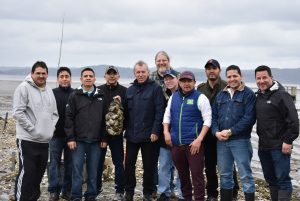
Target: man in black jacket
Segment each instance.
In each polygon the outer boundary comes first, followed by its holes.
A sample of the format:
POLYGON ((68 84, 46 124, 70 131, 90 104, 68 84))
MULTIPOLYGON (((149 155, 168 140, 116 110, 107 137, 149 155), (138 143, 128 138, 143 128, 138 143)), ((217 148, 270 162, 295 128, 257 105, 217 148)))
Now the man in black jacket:
POLYGON ((141 149, 144 173, 143 174, 143 192, 145 201, 151 201, 151 195, 154 190, 153 180, 154 170, 156 167, 159 151, 159 144, 158 139, 162 133, 162 123, 165 105, 165 99, 160 86, 156 82, 149 79, 149 69, 147 64, 142 61, 138 61, 134 67, 134 74, 136 78, 131 86, 127 89, 124 101, 124 107, 126 127, 125 138, 126 136, 126 147, 125 170, 125 188, 126 192, 125 199, 127 201, 133 200, 134 190, 136 185, 135 166, 139 150, 141 149))
MULTIPOLYGON (((115 169, 115 185, 116 193, 112 200, 122 200, 124 192, 124 167, 123 163, 124 159, 123 133, 123 132, 118 135, 111 135, 107 134, 103 139, 101 145, 101 151, 99 164, 97 180, 98 184, 97 183, 98 192, 100 193, 102 186, 102 179, 103 167, 107 150, 107 146, 108 144, 111 151, 111 155, 112 159, 115 169)), ((118 83, 120 77, 118 69, 114 66, 109 66, 106 70, 104 76, 106 83, 98 87, 104 94, 106 101, 105 107, 105 111, 109 111, 108 110, 110 104, 116 96, 120 97, 122 102, 125 98, 126 88, 118 83)))
POLYGON ((49 143, 50 157, 48 186, 48 190, 50 194, 49 201, 58 201, 60 193, 62 193, 61 197, 68 200, 70 196, 72 180, 72 168, 71 153, 67 145, 66 134, 64 130, 65 120, 65 110, 69 95, 74 89, 71 88, 71 70, 67 67, 60 67, 57 71, 57 81, 59 85, 57 88, 53 89, 53 91, 56 101, 59 117, 53 137, 49 143), (63 175, 60 174, 60 170, 62 151, 64 154, 64 171, 63 175))
POLYGON ((259 137, 259 148, 258 152, 265 179, 269 185, 270 193, 272 201, 289 201, 292 193, 292 186, 291 179, 289 175, 290 171, 290 159, 292 151, 292 144, 299 134, 299 121, 297 111, 291 97, 277 81, 273 80, 271 69, 266 66, 260 66, 255 69, 255 77, 258 88, 256 105, 257 127, 257 133, 259 137))
POLYGON ((82 175, 84 161, 86 162, 87 172, 87 189, 84 195, 86 201, 94 201, 97 195, 97 174, 98 162, 100 155, 100 144, 102 137, 105 133, 105 122, 104 118, 105 113, 104 109, 105 103, 104 95, 101 90, 96 88, 94 84, 96 80, 94 70, 90 68, 86 68, 81 71, 81 78, 80 78, 82 85, 70 95, 66 111, 66 118, 65 129, 68 141, 68 145, 72 152, 72 161, 73 167, 72 180, 71 201, 78 201, 82 199, 82 184, 83 180, 82 175))
MULTIPOLYGON (((206 189, 207 197, 206 201, 218 201, 218 186, 217 163, 217 138, 212 134, 210 129, 205 137, 203 142, 204 148, 205 162, 206 184, 206 189)), ((226 87, 227 85, 226 81, 222 80, 220 75, 221 73, 221 67, 218 61, 214 59, 209 59, 205 65, 205 72, 207 77, 207 81, 198 85, 197 90, 201 92, 206 95, 209 100, 211 105, 212 105, 218 93, 226 87)), ((233 201, 237 201, 239 186, 238 184, 236 168, 234 167, 233 173, 234 179, 233 197, 233 201)))

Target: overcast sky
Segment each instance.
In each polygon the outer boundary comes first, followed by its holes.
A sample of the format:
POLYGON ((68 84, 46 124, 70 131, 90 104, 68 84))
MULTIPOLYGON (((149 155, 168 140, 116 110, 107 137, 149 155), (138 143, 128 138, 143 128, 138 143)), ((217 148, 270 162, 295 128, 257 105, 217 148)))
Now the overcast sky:
POLYGON ((203 67, 208 59, 213 58, 217 59, 223 67, 233 64, 239 65, 243 69, 252 69, 263 64, 279 68, 291 68, 300 67, 300 1, 294 0, 191 0, 73 0, 0 0, 0 66, 31 66, 37 60, 43 60, 51 67, 56 67, 58 64, 62 19, 65 18, 61 65, 77 67, 106 64, 128 67, 132 67, 137 60, 144 60, 152 67, 154 63, 154 56, 159 50, 164 50, 171 56, 171 66, 176 67, 203 67))

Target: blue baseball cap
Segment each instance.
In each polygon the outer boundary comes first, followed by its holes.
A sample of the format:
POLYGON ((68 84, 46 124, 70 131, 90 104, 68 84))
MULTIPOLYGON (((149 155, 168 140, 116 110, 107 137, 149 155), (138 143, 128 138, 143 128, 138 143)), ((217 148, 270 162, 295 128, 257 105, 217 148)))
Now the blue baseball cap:
POLYGON ((170 70, 166 70, 163 77, 166 77, 168 75, 174 78, 177 77, 179 73, 176 71, 172 69, 168 69, 170 70))

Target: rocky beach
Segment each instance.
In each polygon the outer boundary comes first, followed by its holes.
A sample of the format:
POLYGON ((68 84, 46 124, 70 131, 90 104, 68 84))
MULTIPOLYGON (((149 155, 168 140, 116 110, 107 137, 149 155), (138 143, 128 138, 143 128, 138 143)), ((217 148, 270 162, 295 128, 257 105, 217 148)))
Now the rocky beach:
MULTIPOLYGON (((5 131, 3 131, 4 120, 5 119, 1 118, 0 123, 1 134, 0 141, 0 161, 1 165, 0 170, 0 201, 14 200, 13 192, 14 190, 14 181, 17 171, 18 164, 17 153, 15 142, 15 121, 12 119, 8 119, 7 125, 5 131)), ((114 193, 114 183, 113 176, 114 178, 113 169, 114 169, 109 156, 109 151, 108 154, 103 179, 103 191, 100 196, 99 200, 106 201, 112 200, 114 193)), ((256 178, 256 201, 266 201, 270 200, 267 187, 265 181, 262 179, 256 178)), ((141 157, 139 156, 137 164, 137 168, 136 172, 137 178, 137 185, 135 193, 135 200, 139 201, 142 200, 142 168, 141 157)), ((48 201, 48 194, 47 189, 48 183, 47 174, 45 173, 43 180, 41 184, 41 194, 40 201, 48 201)), ((296 187, 293 194, 292 201, 300 201, 300 189, 296 187)), ((243 200, 243 194, 241 190, 239 192, 239 200, 243 200)), ((173 200, 176 201, 175 197, 173 200)))

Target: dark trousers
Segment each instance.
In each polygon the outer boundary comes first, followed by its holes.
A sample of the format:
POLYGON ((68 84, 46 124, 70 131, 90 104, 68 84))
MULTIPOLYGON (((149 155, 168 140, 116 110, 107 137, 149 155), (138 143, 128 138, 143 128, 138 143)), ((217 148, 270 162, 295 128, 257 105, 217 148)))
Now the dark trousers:
POLYGON ((134 143, 127 140, 126 143, 126 147, 125 170, 125 187, 126 193, 133 194, 134 194, 134 190, 136 185, 136 176, 135 172, 136 168, 136 163, 139 150, 141 149, 143 168, 144 169, 143 176, 143 194, 146 195, 150 195, 153 193, 154 189, 153 180, 154 170, 156 167, 158 159, 159 151, 159 144, 156 140, 156 142, 152 142, 134 143))
POLYGON ((45 171, 47 166, 48 155, 48 151, 49 143, 39 143, 17 139, 16 141, 19 154, 19 172, 16 179, 15 188, 15 194, 16 200, 21 201, 37 201, 40 196, 40 184, 45 171))
MULTIPOLYGON (((217 148, 216 143, 217 145, 217 140, 211 133, 207 133, 207 134, 204 141, 203 140, 204 149, 205 163, 206 183, 207 196, 210 197, 218 197, 218 185, 217 164, 217 148)), ((239 189, 239 187, 237 177, 236 167, 234 166, 233 176, 234 178, 234 190, 233 188, 234 194, 236 194, 236 196, 239 189)))
MULTIPOLYGON (((112 162, 113 162, 115 169, 115 185, 116 193, 120 193, 123 194, 124 192, 124 167, 123 163, 124 159, 124 151, 123 140, 123 136, 119 136, 109 140, 108 145, 111 151, 112 162)), ((100 193, 102 186, 102 180, 103 166, 105 161, 105 157, 107 150, 107 148, 103 149, 101 149, 100 158, 98 167, 97 182, 97 187, 98 193, 100 193)))
POLYGON ((181 188, 183 196, 185 200, 189 201, 193 200, 193 189, 194 191, 194 201, 204 201, 205 189, 205 184, 203 172, 204 166, 204 150, 203 146, 201 146, 198 154, 191 155, 190 150, 190 145, 183 145, 181 146, 172 146, 172 156, 175 167, 177 168, 181 183, 181 188), (191 173, 192 181, 191 183, 190 174, 191 173), (193 187, 192 185, 193 182, 193 187))

